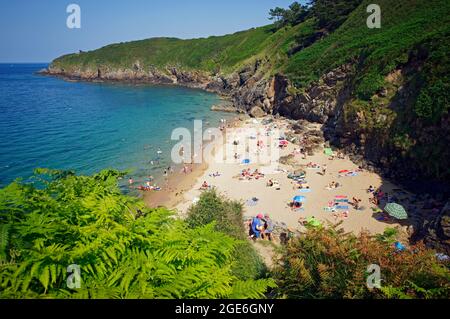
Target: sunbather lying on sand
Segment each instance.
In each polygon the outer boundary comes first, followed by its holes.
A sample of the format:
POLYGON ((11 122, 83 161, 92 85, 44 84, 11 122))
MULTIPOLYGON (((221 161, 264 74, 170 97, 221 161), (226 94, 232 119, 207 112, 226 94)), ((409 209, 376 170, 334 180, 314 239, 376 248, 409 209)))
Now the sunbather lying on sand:
POLYGON ((300 189, 308 189, 310 188, 309 184, 305 181, 301 181, 303 182, 298 182, 297 188, 300 189))
POLYGON ((335 189, 339 187, 340 187, 340 183, 338 182, 333 181, 325 188, 328 190, 335 189))
POLYGON ((308 167, 306 168, 310 168, 319 169, 320 167, 321 166, 315 163, 309 162, 306 166, 308 167))
POLYGON ((200 189, 201 190, 207 190, 211 188, 211 186, 205 181, 204 181, 201 186, 200 189))

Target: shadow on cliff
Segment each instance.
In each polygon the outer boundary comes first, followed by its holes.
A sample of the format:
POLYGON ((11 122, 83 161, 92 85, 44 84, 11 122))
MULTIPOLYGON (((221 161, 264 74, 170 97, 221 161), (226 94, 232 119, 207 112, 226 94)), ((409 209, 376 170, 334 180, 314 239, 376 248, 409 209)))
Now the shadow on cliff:
MULTIPOLYGON (((450 169, 447 165, 450 161, 450 123, 449 116, 444 115, 439 123, 431 124, 418 120, 413 108, 419 91, 420 80, 410 75, 416 71, 417 65, 412 64, 401 70, 403 77, 411 79, 397 91, 386 107, 395 112, 396 116, 387 132, 384 136, 366 134, 362 140, 360 125, 356 119, 350 120, 346 119, 345 106, 351 100, 353 89, 353 79, 348 79, 337 96, 337 102, 334 113, 330 115, 324 124, 322 129, 325 139, 330 145, 345 151, 355 163, 365 169, 379 173, 382 178, 382 184, 380 188, 387 195, 378 205, 379 210, 383 210, 387 202, 395 202, 404 206, 409 216, 408 220, 400 222, 396 221, 382 220, 384 222, 394 225, 408 226, 411 242, 424 240, 426 244, 446 253, 450 254, 450 211, 448 202, 450 198, 450 169), (416 141, 402 150, 395 142, 403 139, 407 141, 416 141), (391 181, 400 187, 396 187, 391 181)), ((372 217, 380 220, 382 215, 375 211, 372 217)))

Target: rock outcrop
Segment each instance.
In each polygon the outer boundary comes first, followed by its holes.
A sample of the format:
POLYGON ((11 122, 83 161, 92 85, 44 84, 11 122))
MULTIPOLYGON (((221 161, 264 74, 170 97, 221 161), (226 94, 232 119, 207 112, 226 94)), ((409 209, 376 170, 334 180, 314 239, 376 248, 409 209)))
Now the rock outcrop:
POLYGON ((436 249, 437 250, 450 256, 450 200, 437 216, 430 221, 425 221, 418 230, 417 239, 423 238, 425 244, 436 249))

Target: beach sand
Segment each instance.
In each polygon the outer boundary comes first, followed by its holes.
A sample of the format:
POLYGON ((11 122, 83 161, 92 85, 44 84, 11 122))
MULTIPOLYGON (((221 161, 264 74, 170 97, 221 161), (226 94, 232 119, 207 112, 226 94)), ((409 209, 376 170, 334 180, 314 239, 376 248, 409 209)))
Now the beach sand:
MULTIPOLYGON (((376 188, 381 186, 385 192, 399 187, 384 180, 375 173, 364 171, 358 172, 356 176, 339 177, 339 170, 357 170, 358 166, 347 158, 343 159, 335 158, 331 160, 324 152, 324 145, 313 155, 303 159, 301 155, 295 155, 295 160, 290 165, 280 164, 279 169, 284 170, 266 176, 258 180, 240 180, 236 177, 244 169, 250 168, 252 172, 256 169, 262 170, 266 165, 254 164, 245 165, 241 164, 241 159, 233 163, 224 163, 216 160, 220 153, 206 163, 197 166, 192 173, 186 175, 177 173, 169 179, 169 191, 149 193, 144 196, 146 203, 153 207, 161 205, 177 211, 180 216, 184 216, 191 205, 201 194, 200 186, 204 181, 216 188, 218 192, 231 199, 241 201, 244 205, 244 217, 250 218, 260 213, 269 215, 273 221, 302 232, 303 226, 299 222, 299 218, 307 218, 312 216, 323 222, 337 223, 342 220, 342 226, 344 230, 356 233, 367 230, 373 234, 382 233, 386 227, 394 227, 398 224, 389 224, 385 222, 376 220, 372 209, 374 205, 369 202, 371 195, 367 193, 367 188, 371 185, 376 188), (321 175, 321 169, 306 169, 306 179, 310 187, 310 192, 303 193, 295 187, 296 183, 287 177, 287 173, 311 162, 316 163, 321 166, 326 164, 327 168, 325 176, 321 175), (348 217, 339 216, 323 209, 335 200, 335 196, 347 196, 351 203, 353 197, 361 199, 360 209, 356 210, 349 204, 341 204, 349 206, 348 217), (305 196, 306 200, 301 211, 293 211, 288 205, 296 195, 305 196), (280 190, 265 185, 269 179, 279 181, 280 190), (343 186, 330 190, 325 189, 333 181, 337 182, 343 186), (247 201, 255 197, 259 199, 255 205, 248 205, 247 201), (211 176, 214 172, 219 172, 221 176, 215 177, 211 176)), ((244 129, 251 128, 266 128, 272 124, 264 126, 259 118, 257 125, 254 120, 249 119, 242 122, 240 127, 244 129)), ((282 150, 280 156, 287 156, 300 146, 290 143, 287 147, 282 150)), ((287 121, 283 119, 278 119, 273 122, 280 128, 287 127, 287 121)), ((337 214, 345 210, 336 210, 337 214)))

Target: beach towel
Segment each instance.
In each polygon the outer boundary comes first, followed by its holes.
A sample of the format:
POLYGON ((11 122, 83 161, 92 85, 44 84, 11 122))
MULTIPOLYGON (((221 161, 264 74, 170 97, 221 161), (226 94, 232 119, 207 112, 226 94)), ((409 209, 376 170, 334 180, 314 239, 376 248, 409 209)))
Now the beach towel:
POLYGON ((304 193, 308 193, 312 191, 311 189, 300 189, 299 192, 304 193))
POLYGON ((335 202, 340 203, 347 203, 350 201, 347 199, 336 199, 335 202))
POLYGON ((338 195, 334 197, 337 199, 341 199, 348 198, 348 196, 338 195))
POLYGON ((349 208, 349 206, 336 206, 336 209, 343 210, 348 210, 349 208))

